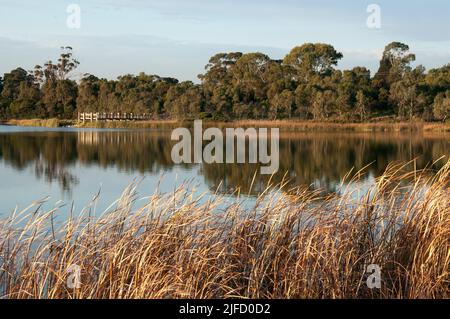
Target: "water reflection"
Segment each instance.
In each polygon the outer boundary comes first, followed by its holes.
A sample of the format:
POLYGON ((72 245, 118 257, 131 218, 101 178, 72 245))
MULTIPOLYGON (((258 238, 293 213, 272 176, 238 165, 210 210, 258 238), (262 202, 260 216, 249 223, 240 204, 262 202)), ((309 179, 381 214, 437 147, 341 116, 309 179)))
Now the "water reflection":
MULTIPOLYGON (((292 186, 305 185, 310 185, 315 188, 322 188, 330 192, 334 191, 341 180, 350 170, 357 171, 372 163, 367 169, 367 177, 381 175, 389 163, 398 161, 404 162, 417 158, 416 164, 417 168, 429 167, 435 169, 442 167, 443 161, 433 163, 444 155, 448 156, 450 152, 450 138, 443 136, 403 135, 399 134, 324 134, 300 134, 285 134, 280 141, 280 171, 272 180, 280 182, 285 172, 292 186)), ((256 168, 250 165, 204 165, 202 170, 206 180, 214 186, 224 179, 223 191, 231 191, 238 185, 246 189, 250 187, 256 168)), ((269 177, 257 175, 257 184, 264 188, 269 177)))
MULTIPOLYGON (((447 135, 351 133, 344 134, 316 133, 310 134, 300 133, 280 135, 280 172, 273 177, 260 175, 258 166, 246 164, 202 164, 199 170, 206 186, 213 191, 232 192, 238 187, 247 192, 252 184, 252 193, 257 193, 265 187, 269 177, 274 182, 280 182, 285 174, 292 185, 310 185, 332 191, 343 177, 352 169, 359 170, 368 164, 373 163, 368 169, 371 176, 379 176, 391 161, 408 161, 417 157, 417 168, 429 166, 438 170, 444 161, 432 164, 437 159, 450 153, 450 140, 447 135)), ((82 176, 78 175, 77 166, 92 167, 102 170, 113 168, 130 175, 130 180, 137 175, 167 171, 174 167, 171 157, 171 149, 174 143, 170 139, 170 131, 116 131, 64 130, 62 131, 49 131, 0 133, 0 160, 14 168, 18 172, 31 169, 39 180, 46 182, 56 182, 63 191, 70 192, 82 176)), ((185 169, 197 172, 199 166, 191 165, 183 165, 185 169)))

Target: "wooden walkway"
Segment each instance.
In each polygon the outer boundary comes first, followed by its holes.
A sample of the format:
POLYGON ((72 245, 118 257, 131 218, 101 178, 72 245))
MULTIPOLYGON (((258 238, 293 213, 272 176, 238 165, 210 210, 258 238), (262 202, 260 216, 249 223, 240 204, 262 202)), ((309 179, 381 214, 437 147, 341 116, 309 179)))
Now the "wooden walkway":
POLYGON ((90 121, 135 121, 150 120, 151 118, 150 114, 145 113, 140 115, 131 113, 97 113, 88 113, 82 112, 84 113, 78 113, 78 121, 83 121, 81 122, 90 121))

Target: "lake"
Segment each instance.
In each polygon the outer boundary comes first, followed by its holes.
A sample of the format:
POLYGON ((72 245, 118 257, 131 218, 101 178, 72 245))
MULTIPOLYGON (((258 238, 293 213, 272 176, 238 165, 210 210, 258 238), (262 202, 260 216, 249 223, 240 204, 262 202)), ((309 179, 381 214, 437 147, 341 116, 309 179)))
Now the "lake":
MULTIPOLYGON (((205 192, 226 194, 231 197, 238 188, 245 194, 255 195, 263 190, 267 184, 268 176, 255 174, 259 170, 257 164, 189 164, 175 165, 171 158, 171 148, 176 143, 170 140, 171 130, 108 130, 61 128, 55 129, 0 126, 0 215, 10 214, 15 208, 24 209, 34 201, 50 196, 47 205, 52 206, 62 201, 70 205, 74 202, 75 210, 79 211, 91 202, 92 198, 100 191, 100 198, 97 203, 97 210, 102 211, 118 198, 127 185, 137 178, 144 178, 138 189, 142 197, 153 194, 157 188, 164 192, 170 192, 186 181, 199 193, 205 192)), ((448 134, 426 133, 280 133, 280 171, 272 178, 272 182, 280 182, 285 175, 291 186, 308 185, 312 188, 320 188, 327 192, 335 192, 342 178, 352 169, 358 170, 371 163, 362 182, 369 184, 382 173, 388 164, 397 161, 404 162, 417 158, 416 167, 439 169, 445 161, 434 162, 443 156, 450 156, 450 139, 448 134)))

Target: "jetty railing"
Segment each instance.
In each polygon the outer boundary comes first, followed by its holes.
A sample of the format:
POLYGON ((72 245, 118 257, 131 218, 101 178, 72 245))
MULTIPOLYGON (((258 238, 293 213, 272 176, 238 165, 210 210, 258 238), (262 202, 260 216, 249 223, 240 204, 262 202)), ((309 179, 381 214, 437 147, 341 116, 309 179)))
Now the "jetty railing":
POLYGON ((152 115, 144 113, 142 114, 126 113, 103 113, 95 112, 97 113, 89 112, 91 113, 85 112, 78 112, 78 121, 83 121, 81 122, 90 121, 135 121, 150 120, 152 115))

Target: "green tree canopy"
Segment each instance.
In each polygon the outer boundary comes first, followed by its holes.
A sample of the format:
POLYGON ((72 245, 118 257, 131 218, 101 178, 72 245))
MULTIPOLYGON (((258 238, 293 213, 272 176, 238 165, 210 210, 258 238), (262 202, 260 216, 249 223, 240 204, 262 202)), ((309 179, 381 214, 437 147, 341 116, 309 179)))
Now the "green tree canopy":
POLYGON ((329 75, 334 66, 336 66, 339 60, 343 57, 342 53, 336 51, 334 47, 328 44, 316 43, 306 43, 291 50, 291 51, 283 60, 284 64, 292 68, 293 74, 298 77, 298 80, 304 80, 308 81, 311 75, 312 74, 329 75))

